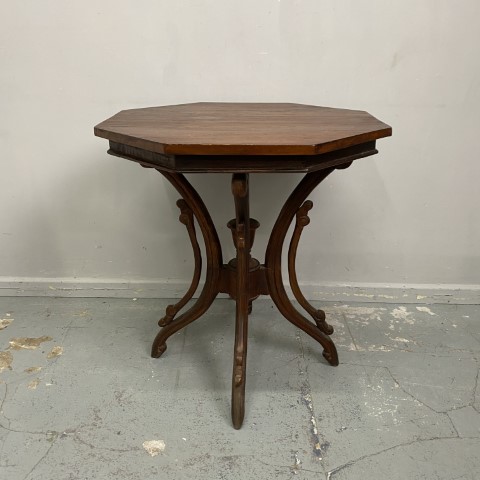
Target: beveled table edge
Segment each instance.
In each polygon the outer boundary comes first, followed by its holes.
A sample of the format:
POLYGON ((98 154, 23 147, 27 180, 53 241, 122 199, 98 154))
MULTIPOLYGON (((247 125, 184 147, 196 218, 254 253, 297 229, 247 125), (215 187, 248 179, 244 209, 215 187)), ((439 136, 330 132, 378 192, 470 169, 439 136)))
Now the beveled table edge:
POLYGON ((391 136, 392 128, 384 123, 385 128, 333 140, 325 143, 304 145, 258 145, 240 144, 236 145, 200 144, 170 144, 157 142, 121 133, 105 130, 99 127, 100 124, 94 127, 94 135, 117 143, 165 155, 242 156, 306 156, 322 154, 391 136))

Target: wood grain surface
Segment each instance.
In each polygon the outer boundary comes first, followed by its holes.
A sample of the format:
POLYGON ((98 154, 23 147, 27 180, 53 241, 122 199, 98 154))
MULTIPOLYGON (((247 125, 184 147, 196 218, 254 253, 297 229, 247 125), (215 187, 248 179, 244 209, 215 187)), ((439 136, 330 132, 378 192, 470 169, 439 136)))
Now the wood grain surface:
POLYGON ((178 155, 243 155, 316 155, 368 142, 391 135, 391 127, 371 116, 368 112, 288 103, 196 103, 188 104, 125 110, 95 126, 95 135, 122 144, 161 154, 178 155))

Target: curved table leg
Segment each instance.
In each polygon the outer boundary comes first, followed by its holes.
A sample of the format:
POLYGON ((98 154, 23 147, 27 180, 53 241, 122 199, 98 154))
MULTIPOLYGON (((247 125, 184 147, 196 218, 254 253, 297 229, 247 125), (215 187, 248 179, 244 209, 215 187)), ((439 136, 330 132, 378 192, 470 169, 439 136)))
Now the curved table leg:
POLYGON ((196 236, 193 213, 183 198, 176 201, 181 213, 179 217, 180 222, 186 226, 194 254, 194 260, 195 264, 194 268, 194 272, 191 284, 188 290, 180 301, 173 305, 168 305, 166 309, 166 315, 159 320, 158 325, 163 326, 170 324, 176 315, 188 302, 191 299, 198 287, 201 274, 202 261, 200 248, 196 236))
POLYGON ((315 309, 307 300, 301 291, 298 283, 295 266, 297 248, 303 228, 310 223, 310 219, 307 213, 313 208, 313 204, 310 200, 306 200, 296 212, 296 220, 295 227, 288 250, 288 266, 289 280, 292 291, 296 299, 299 303, 312 317, 319 329, 326 334, 331 335, 334 331, 333 327, 326 322, 326 316, 324 311, 319 309, 315 309))
POLYGON ((166 341, 170 336, 186 326, 198 318, 209 308, 219 291, 219 285, 221 268, 223 263, 220 244, 216 230, 209 214, 202 200, 196 191, 182 174, 168 172, 157 169, 163 174, 180 194, 196 218, 205 241, 206 255, 207 262, 205 284, 199 297, 192 307, 169 324, 162 328, 155 338, 152 346, 151 357, 158 358, 166 351, 166 341))
POLYGON ((245 408, 246 359, 247 353, 249 301, 248 286, 250 251, 250 232, 248 174, 232 174, 232 192, 234 196, 236 217, 235 228, 236 228, 237 274, 236 317, 234 355, 232 382, 232 399, 231 412, 234 429, 239 429, 243 423, 245 408))
POLYGON ((323 355, 331 365, 338 366, 338 355, 335 345, 329 336, 324 333, 315 325, 302 316, 294 307, 288 297, 283 284, 281 268, 281 258, 283 245, 288 228, 301 205, 318 184, 326 178, 336 168, 330 168, 306 174, 287 200, 282 209, 272 230, 267 248, 265 262, 267 281, 270 295, 282 315, 288 320, 320 343, 324 347, 323 355))

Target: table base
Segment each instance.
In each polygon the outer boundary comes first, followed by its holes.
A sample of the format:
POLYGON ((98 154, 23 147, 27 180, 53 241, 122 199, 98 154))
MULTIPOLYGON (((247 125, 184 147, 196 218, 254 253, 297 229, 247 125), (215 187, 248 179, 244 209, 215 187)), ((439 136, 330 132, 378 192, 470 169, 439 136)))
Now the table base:
POLYGON ((251 257, 250 252, 253 243, 255 231, 260 225, 258 221, 250 218, 249 207, 249 173, 234 173, 231 182, 235 208, 235 218, 228 223, 236 249, 236 258, 224 265, 218 235, 207 209, 199 195, 183 175, 158 169, 183 197, 176 203, 180 209, 180 221, 186 226, 194 252, 195 266, 193 278, 189 289, 180 301, 167 307, 165 316, 160 319, 159 325, 163 327, 157 335, 152 346, 152 357, 158 358, 167 350, 166 342, 169 337, 195 320, 205 313, 219 293, 228 293, 236 302, 236 319, 232 387, 232 419, 234 428, 239 429, 243 423, 245 408, 246 365, 248 332, 248 316, 252 309, 252 302, 260 295, 269 295, 283 316, 322 345, 324 358, 333 366, 338 365, 337 350, 329 335, 333 333, 333 328, 326 321, 324 311, 315 309, 306 299, 299 288, 295 268, 295 262, 298 244, 303 228, 311 222, 307 214, 314 204, 305 199, 335 168, 347 168, 351 163, 307 173, 286 201, 272 229, 263 264, 251 257), (303 316, 294 306, 288 297, 282 280, 281 260, 284 241, 290 225, 295 218, 295 225, 288 252, 288 269, 290 286, 297 301, 312 318, 313 323, 303 316), (196 236, 194 218, 198 224, 205 242, 206 262, 206 276, 204 286, 199 297, 189 309, 177 317, 181 310, 193 296, 198 286, 202 267, 201 251, 196 236))

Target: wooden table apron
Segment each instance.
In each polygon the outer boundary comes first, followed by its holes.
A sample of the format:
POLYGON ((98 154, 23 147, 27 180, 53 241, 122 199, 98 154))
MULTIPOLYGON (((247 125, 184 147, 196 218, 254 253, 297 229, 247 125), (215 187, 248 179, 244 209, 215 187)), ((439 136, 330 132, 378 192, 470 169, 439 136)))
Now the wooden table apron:
POLYGON ((248 317, 252 310, 252 302, 261 295, 269 294, 282 316, 316 340, 323 348, 323 355, 330 365, 338 365, 337 349, 330 337, 334 329, 326 322, 325 313, 310 304, 300 290, 295 269, 297 249, 303 228, 310 223, 308 213, 314 204, 306 198, 334 170, 347 168, 354 160, 376 154, 375 140, 391 135, 391 128, 365 112, 290 104, 220 104, 201 103, 123 111, 95 127, 95 134, 110 141, 109 153, 138 163, 144 167, 157 169, 179 193, 180 220, 185 226, 193 248, 195 266, 190 288, 178 302, 167 307, 165 314, 158 322, 161 328, 152 345, 152 357, 159 357, 166 351, 168 338, 204 314, 219 293, 228 293, 236 302, 236 317, 232 385, 232 421, 235 428, 240 428, 244 420, 248 324, 248 317), (263 263, 251 257, 250 252, 259 222, 250 217, 249 198, 249 174, 262 172, 305 172, 304 176, 283 205, 271 232, 263 263), (231 186, 235 216, 229 223, 237 257, 224 264, 219 238, 207 208, 199 195, 185 177, 183 173, 206 173, 210 172, 232 173, 231 186), (291 302, 285 289, 281 266, 282 252, 291 222, 295 223, 288 250, 288 280, 295 299, 311 319, 307 319, 291 302), (198 297, 190 308, 184 309, 197 290, 203 265, 201 253, 196 234, 195 219, 205 242, 205 283, 198 297))

